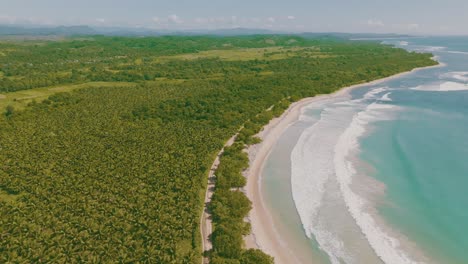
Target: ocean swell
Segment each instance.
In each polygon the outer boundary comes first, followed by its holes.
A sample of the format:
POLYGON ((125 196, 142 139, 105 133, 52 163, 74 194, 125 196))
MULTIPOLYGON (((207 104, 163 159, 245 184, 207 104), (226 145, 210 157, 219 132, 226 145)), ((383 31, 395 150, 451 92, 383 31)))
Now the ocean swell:
POLYGON ((430 85, 424 85, 411 88, 411 90, 426 91, 451 92, 449 91, 464 91, 468 90, 468 84, 450 81, 445 81, 447 82, 428 84, 430 85))
POLYGON ((389 119, 389 113, 395 112, 396 107, 390 104, 389 87, 381 87, 370 90, 360 99, 331 102, 323 107, 319 120, 305 130, 301 135, 291 154, 291 184, 293 199, 304 229, 307 236, 316 240, 320 247, 329 257, 332 263, 361 263, 366 260, 381 260, 387 263, 414 263, 399 247, 399 241, 389 236, 380 228, 366 209, 374 205, 351 190, 352 177, 357 173, 350 161, 350 157, 359 147, 357 139, 366 133, 366 127, 373 121, 389 119), (330 213, 332 208, 342 208, 340 212, 330 213), (370 252, 366 254, 359 251, 364 249, 370 252), (337 221, 335 217, 344 217, 337 221))
POLYGON ((334 163, 336 175, 340 185, 341 191, 345 200, 348 210, 367 239, 372 248, 382 261, 386 263, 415 263, 400 247, 400 242, 386 233, 377 223, 371 214, 365 209, 371 206, 369 202, 364 199, 353 191, 351 187, 352 182, 357 173, 357 171, 352 162, 348 159, 359 147, 358 139, 366 133, 366 126, 378 117, 381 110, 385 110, 394 107, 388 104, 372 103, 365 110, 358 113, 354 116, 350 125, 339 138, 334 150, 334 163))
POLYGON ((334 174, 333 163, 333 147, 340 134, 345 128, 350 117, 349 116, 339 114, 345 109, 350 110, 349 106, 342 106, 335 108, 326 108, 322 111, 320 120, 310 127, 306 129, 299 139, 297 144, 291 154, 291 176, 292 192, 294 201, 306 234, 310 238, 314 237, 317 241, 323 251, 327 253, 333 263, 339 263, 339 259, 346 259, 347 255, 344 249, 342 241, 320 223, 318 215, 326 189, 325 185, 334 174))

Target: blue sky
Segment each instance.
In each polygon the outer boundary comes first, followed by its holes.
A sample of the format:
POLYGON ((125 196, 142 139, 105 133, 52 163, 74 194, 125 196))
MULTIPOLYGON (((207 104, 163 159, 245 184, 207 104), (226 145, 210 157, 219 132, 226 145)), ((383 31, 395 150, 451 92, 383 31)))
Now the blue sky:
POLYGON ((153 0, 26 0, 0 0, 0 24, 82 25, 105 26, 145 27, 161 29, 205 29, 243 27, 293 31, 303 31, 322 32, 327 31, 350 32, 404 33, 423 34, 468 34, 468 0, 326 0, 322 1, 312 0, 290 0, 286 1, 268 0, 153 0))

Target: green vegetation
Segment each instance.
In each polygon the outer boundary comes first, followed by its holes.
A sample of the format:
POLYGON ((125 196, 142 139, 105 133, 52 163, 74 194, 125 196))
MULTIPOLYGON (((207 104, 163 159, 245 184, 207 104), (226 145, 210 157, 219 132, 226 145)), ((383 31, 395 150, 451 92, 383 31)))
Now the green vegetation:
POLYGON ((76 84, 72 84, 62 85, 50 87, 45 87, 18 91, 0 94, 0 109, 5 109, 5 107, 10 106, 14 107, 16 109, 23 109, 29 104, 33 102, 40 102, 46 99, 50 96, 57 93, 64 92, 70 92, 74 90, 87 88, 98 87, 96 88, 105 87, 125 86, 134 87, 138 84, 134 83, 118 82, 88 82, 90 83, 76 84))
POLYGON ((272 107, 265 110, 246 122, 236 138, 235 142, 231 147, 227 147, 220 159, 220 163, 216 171, 216 188, 210 206, 213 215, 214 231, 212 236, 213 246, 213 252, 211 252, 211 259, 213 264, 222 263, 273 263, 273 259, 261 251, 249 249, 250 250, 243 249, 243 236, 250 234, 250 223, 243 222, 251 208, 251 204, 247 197, 238 189, 246 186, 246 179, 242 173, 248 166, 248 157, 244 149, 250 145, 259 143, 260 139, 254 136, 274 117, 278 117, 289 107, 291 98, 286 98, 278 102, 272 107))
POLYGON ((372 43, 354 43, 315 39, 309 40, 291 36, 254 36, 224 38, 202 37, 122 38, 93 37, 87 40, 69 40, 57 42, 37 41, 17 43, 0 43, 0 81, 0 106, 4 108, 0 131, 0 263, 78 263, 83 262, 112 263, 199 263, 201 258, 199 223, 209 166, 224 142, 243 126, 236 144, 226 150, 217 173, 218 181, 212 207, 215 223, 212 258, 213 263, 270 263, 271 259, 259 251, 242 249, 242 238, 250 229, 243 219, 250 209, 250 202, 237 188, 246 184, 240 172, 248 165, 242 150, 245 145, 258 142, 252 136, 274 116, 279 115, 292 101, 322 93, 330 93, 341 87, 387 76, 417 67, 434 64, 429 54, 418 54, 372 43), (220 54, 220 50, 227 54, 242 54, 241 58, 220 54), (251 47, 254 59, 247 59, 251 47), (29 98, 19 93, 32 93, 29 98), (215 56, 207 56, 212 51, 215 56))

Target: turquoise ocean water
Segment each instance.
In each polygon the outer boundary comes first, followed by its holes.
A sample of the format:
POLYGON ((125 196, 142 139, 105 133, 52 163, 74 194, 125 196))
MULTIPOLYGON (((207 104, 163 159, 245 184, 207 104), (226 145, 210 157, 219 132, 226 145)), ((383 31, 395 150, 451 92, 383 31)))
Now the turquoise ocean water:
POLYGON ((286 239, 306 264, 313 258, 326 263, 468 263, 468 37, 433 37, 428 38, 388 39, 383 42, 414 51, 432 52, 446 66, 423 70, 389 81, 353 90, 349 95, 309 105, 299 120, 288 129, 274 148, 265 166, 262 185, 266 204, 270 207, 277 227, 282 234, 288 234, 286 239))

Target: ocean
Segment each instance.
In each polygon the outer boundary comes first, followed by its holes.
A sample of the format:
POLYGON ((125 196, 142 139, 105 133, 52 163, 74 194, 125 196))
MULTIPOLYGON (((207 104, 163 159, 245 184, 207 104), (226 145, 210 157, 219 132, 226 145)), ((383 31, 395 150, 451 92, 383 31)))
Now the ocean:
POLYGON ((468 131, 468 37, 422 37, 416 38, 382 40, 384 44, 390 44, 412 51, 433 53, 444 66, 417 71, 389 81, 354 89, 349 94, 313 103, 306 107, 300 119, 286 130, 271 152, 265 164, 262 177, 262 191, 266 205, 270 210, 276 226, 286 241, 304 263, 468 263, 468 131))

